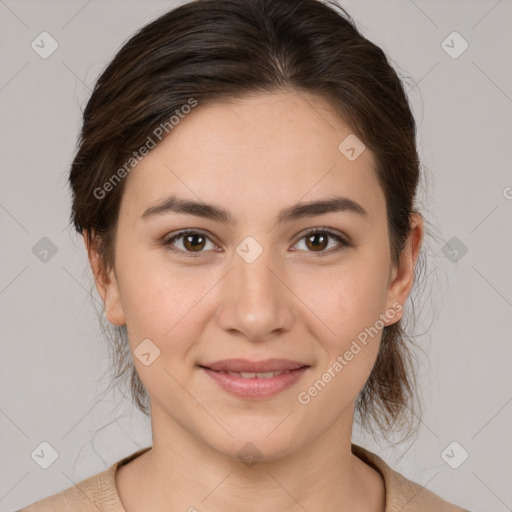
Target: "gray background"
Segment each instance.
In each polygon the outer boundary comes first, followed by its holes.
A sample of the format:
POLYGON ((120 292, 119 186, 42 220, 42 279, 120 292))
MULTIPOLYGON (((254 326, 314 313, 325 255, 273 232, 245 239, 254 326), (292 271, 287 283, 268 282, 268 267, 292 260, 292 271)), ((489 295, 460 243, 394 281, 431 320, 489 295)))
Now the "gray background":
MULTIPOLYGON (((342 2, 365 35, 385 49, 401 74, 411 76, 409 91, 419 128, 418 145, 428 176, 420 197, 428 218, 437 228, 437 238, 426 243, 429 256, 428 293, 419 307, 425 314, 418 342, 427 355, 421 357, 419 382, 425 408, 417 438, 392 448, 355 432, 354 440, 377 452, 394 468, 447 499, 474 511, 512 511, 512 387, 511 382, 512 242, 511 233, 512 187, 511 163, 512 61, 511 1, 350 1, 342 2), (455 470, 447 464, 440 454, 455 440, 470 456, 455 470), (457 59, 447 54, 441 43, 455 30, 470 44, 457 59)), ((90 292, 98 302, 82 243, 68 225, 70 202, 66 179, 80 125, 80 115, 96 78, 123 42, 140 27, 177 4, 170 1, 42 1, 0 0, 0 109, 0 151, 1 159, 0 224, 2 247, 0 254, 1 375, 0 400, 0 511, 13 510, 68 487, 151 442, 150 422, 117 389, 109 390, 109 359, 90 292), (42 31, 48 31, 60 46, 51 56, 43 60, 30 46, 42 31), (45 440, 58 451, 58 459, 47 469, 42 469, 30 455, 45 440), (46 236, 58 250, 42 262, 31 249, 46 236)), ((461 41, 448 39, 453 52, 461 49, 461 41)), ((449 461, 459 460, 463 451, 457 446, 449 461)))

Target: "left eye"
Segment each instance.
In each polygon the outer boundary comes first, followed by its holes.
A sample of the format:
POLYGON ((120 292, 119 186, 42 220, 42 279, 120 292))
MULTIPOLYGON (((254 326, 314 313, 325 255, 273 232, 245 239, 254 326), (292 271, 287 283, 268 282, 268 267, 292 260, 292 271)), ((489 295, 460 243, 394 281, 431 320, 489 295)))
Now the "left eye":
MULTIPOLYGON (((201 252, 204 247, 207 239, 214 246, 207 236, 200 232, 194 231, 184 231, 164 241, 164 245, 173 252, 186 253, 194 253, 201 252), (185 250, 181 249, 178 249, 173 245, 176 240, 181 240, 185 250)), ((188 256, 194 256, 194 254, 185 254, 188 256)))
POLYGON ((339 235, 323 229, 315 229, 310 231, 300 238, 298 243, 305 239, 305 245, 307 249, 312 249, 307 252, 326 252, 331 253, 340 250, 345 246, 350 245, 339 235), (329 241, 329 239, 335 239, 338 243, 334 250, 332 250, 326 251, 329 241))
MULTIPOLYGON (((215 248, 215 244, 203 233, 196 231, 183 231, 163 241, 164 246, 176 253, 180 253, 186 256, 196 257, 196 253, 202 253, 208 242, 215 248), (178 248, 174 245, 179 240, 185 249, 178 248)), ((330 253, 336 252, 346 246, 350 245, 344 238, 325 229, 316 228, 303 235, 295 245, 297 245, 304 240, 305 245, 307 252, 330 253), (335 249, 330 248, 326 251, 329 245, 329 239, 338 241, 338 245, 334 244, 335 249)))

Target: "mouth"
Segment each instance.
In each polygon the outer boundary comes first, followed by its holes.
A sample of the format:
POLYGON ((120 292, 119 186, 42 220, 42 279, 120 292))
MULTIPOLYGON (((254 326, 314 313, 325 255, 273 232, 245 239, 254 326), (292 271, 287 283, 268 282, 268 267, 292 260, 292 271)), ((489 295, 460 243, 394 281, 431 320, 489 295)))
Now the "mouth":
POLYGON ((215 371, 243 373, 259 373, 261 374, 273 372, 284 372, 298 369, 308 365, 304 363, 287 359, 275 359, 275 358, 256 361, 240 358, 234 358, 230 359, 226 359, 199 365, 215 371))
MULTIPOLYGON (((282 374, 289 373, 297 370, 283 370, 264 372, 243 372, 220 370, 214 370, 208 367, 204 366, 199 366, 202 368, 213 371, 217 373, 221 373, 247 379, 255 378, 262 379, 268 379, 282 374)), ((305 368, 305 366, 300 368, 305 368)))
POLYGON ((220 361, 206 365, 198 365, 201 370, 210 377, 225 391, 235 396, 247 399, 259 399, 273 397, 298 382, 310 366, 296 361, 278 359, 274 359, 256 362, 240 359, 232 359, 220 361))

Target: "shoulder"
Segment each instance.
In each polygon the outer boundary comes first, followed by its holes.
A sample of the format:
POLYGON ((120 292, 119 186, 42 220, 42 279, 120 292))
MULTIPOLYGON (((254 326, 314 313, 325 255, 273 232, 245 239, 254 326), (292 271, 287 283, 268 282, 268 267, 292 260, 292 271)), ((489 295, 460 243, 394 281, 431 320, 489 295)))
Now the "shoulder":
POLYGON ((407 479, 402 475, 394 470, 389 466, 379 457, 373 453, 359 446, 352 444, 352 452, 366 463, 375 468, 383 477, 386 491, 386 505, 385 512, 470 512, 448 502, 419 484, 407 479))
MULTIPOLYGON (((112 483, 115 470, 115 463, 105 471, 94 475, 58 493, 36 502, 17 512, 36 512, 65 511, 72 511, 76 512, 116 510, 111 508, 112 496, 116 495, 115 484, 112 488, 112 483)), ((119 508, 119 512, 123 510, 119 508)))
POLYGON ((137 456, 151 448, 144 448, 120 460, 113 464, 106 470, 81 481, 74 485, 67 488, 61 492, 38 501, 16 512, 54 512, 58 510, 60 512, 86 512, 90 511, 99 512, 125 512, 120 501, 115 484, 115 475, 116 471, 119 466, 128 462, 137 456))

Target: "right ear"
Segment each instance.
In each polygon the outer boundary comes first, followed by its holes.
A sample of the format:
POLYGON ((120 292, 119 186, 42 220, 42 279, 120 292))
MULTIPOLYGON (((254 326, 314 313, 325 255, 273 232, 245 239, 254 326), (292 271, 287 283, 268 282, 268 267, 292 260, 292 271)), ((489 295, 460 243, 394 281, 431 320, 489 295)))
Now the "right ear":
POLYGON ((119 286, 115 273, 113 269, 107 272, 101 260, 98 248, 99 240, 94 234, 90 237, 88 232, 84 230, 84 242, 95 281, 97 290, 104 304, 106 317, 112 325, 121 326, 126 323, 124 311, 122 305, 119 286))

